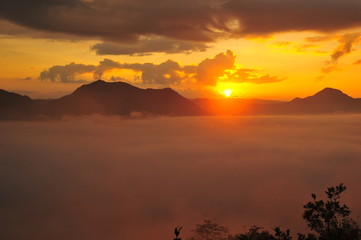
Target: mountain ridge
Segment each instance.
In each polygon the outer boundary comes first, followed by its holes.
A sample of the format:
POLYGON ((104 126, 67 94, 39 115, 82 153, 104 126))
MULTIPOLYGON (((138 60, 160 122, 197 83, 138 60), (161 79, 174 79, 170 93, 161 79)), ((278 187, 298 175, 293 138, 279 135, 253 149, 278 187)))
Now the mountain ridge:
POLYGON ((174 116, 193 116, 216 115, 253 115, 310 114, 351 113, 361 113, 361 99, 353 98, 339 90, 328 87, 310 96, 303 98, 296 98, 288 102, 253 99, 226 98, 222 99, 194 99, 192 100, 185 98, 171 88, 155 89, 150 88, 144 89, 136 87, 128 83, 122 82, 106 82, 101 79, 91 83, 82 85, 69 94, 57 99, 46 100, 38 99, 34 100, 29 97, 3 90, 0 89, 0 119, 36 119, 40 117, 53 117, 57 118, 67 115, 83 115, 96 114, 129 116, 136 112, 142 114, 174 116))

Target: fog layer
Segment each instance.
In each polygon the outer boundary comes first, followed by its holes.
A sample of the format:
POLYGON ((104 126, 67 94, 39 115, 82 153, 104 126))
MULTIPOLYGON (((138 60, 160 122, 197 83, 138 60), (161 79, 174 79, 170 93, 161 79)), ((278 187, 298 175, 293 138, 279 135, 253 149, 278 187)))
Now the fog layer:
POLYGON ((140 240, 148 239, 173 240, 173 228, 178 225, 184 225, 180 238, 186 239, 194 225, 208 219, 231 228, 233 233, 245 231, 245 227, 256 224, 268 228, 275 226, 290 228, 293 232, 306 230, 302 218, 302 205, 311 199, 310 194, 315 193, 321 198, 326 187, 343 182, 349 188, 342 199, 353 209, 352 216, 356 219, 361 213, 360 171, 361 167, 361 116, 344 115, 339 116, 305 117, 223 117, 126 119, 96 117, 44 122, 0 122, 0 227, 0 239, 17 240, 140 240))

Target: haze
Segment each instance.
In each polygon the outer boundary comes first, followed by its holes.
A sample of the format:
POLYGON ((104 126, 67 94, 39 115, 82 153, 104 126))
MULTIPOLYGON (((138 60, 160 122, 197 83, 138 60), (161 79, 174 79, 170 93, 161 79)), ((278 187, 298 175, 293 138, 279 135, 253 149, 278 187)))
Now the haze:
POLYGON ((194 225, 208 219, 231 228, 232 233, 244 232, 246 226, 257 225, 269 228, 278 225, 296 231, 305 232, 305 225, 301 217, 303 204, 310 200, 310 193, 322 195, 325 188, 342 182, 349 188, 343 198, 353 211, 352 216, 357 220, 361 213, 359 184, 361 179, 359 172, 361 151, 361 115, 331 115, 327 116, 271 117, 203 117, 126 119, 114 117, 93 116, 88 118, 64 119, 60 121, 16 122, 0 122, 0 179, 0 213, 0 239, 17 240, 27 239, 51 240, 110 240, 173 239, 173 228, 179 224, 185 227, 180 237, 187 239, 194 225))

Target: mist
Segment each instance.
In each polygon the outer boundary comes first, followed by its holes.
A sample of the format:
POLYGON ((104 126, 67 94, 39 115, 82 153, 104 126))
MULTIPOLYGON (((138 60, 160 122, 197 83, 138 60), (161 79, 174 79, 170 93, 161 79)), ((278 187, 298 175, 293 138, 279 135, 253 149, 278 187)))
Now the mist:
POLYGON ((64 119, 60 121, 0 122, 0 215, 0 239, 17 240, 101 240, 139 240, 147 239, 172 240, 174 226, 183 225, 181 239, 188 239, 194 226, 206 219, 230 227, 232 233, 240 233, 253 224, 268 229, 275 226, 291 229, 291 233, 306 232, 306 227, 302 218, 302 206, 311 199, 310 194, 315 192, 321 199, 326 188, 343 182, 348 188, 342 199, 353 211, 351 216, 357 220, 361 213, 360 171, 361 167, 361 115, 332 115, 327 116, 228 117, 205 117, 125 119, 114 117, 91 116, 86 118, 64 119))

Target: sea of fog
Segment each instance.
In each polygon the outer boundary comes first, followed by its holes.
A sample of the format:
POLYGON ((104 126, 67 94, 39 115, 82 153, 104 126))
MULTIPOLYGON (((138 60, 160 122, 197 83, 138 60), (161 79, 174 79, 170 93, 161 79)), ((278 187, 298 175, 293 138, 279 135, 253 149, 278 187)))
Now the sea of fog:
POLYGON ((243 232, 248 226, 257 225, 269 229, 275 226, 290 228, 293 233, 307 231, 302 216, 304 204, 311 199, 310 194, 315 193, 320 197, 324 197, 324 189, 343 182, 348 188, 342 199, 353 210, 352 217, 357 220, 361 214, 361 173, 361 115, 333 115, 329 116, 247 117, 202 117, 127 119, 97 116, 56 121, 12 122, 0 122, 0 239, 19 240, 173 240, 173 228, 178 225, 184 226, 180 237, 185 240, 189 239, 196 224, 207 219, 230 228, 232 233, 243 232))

